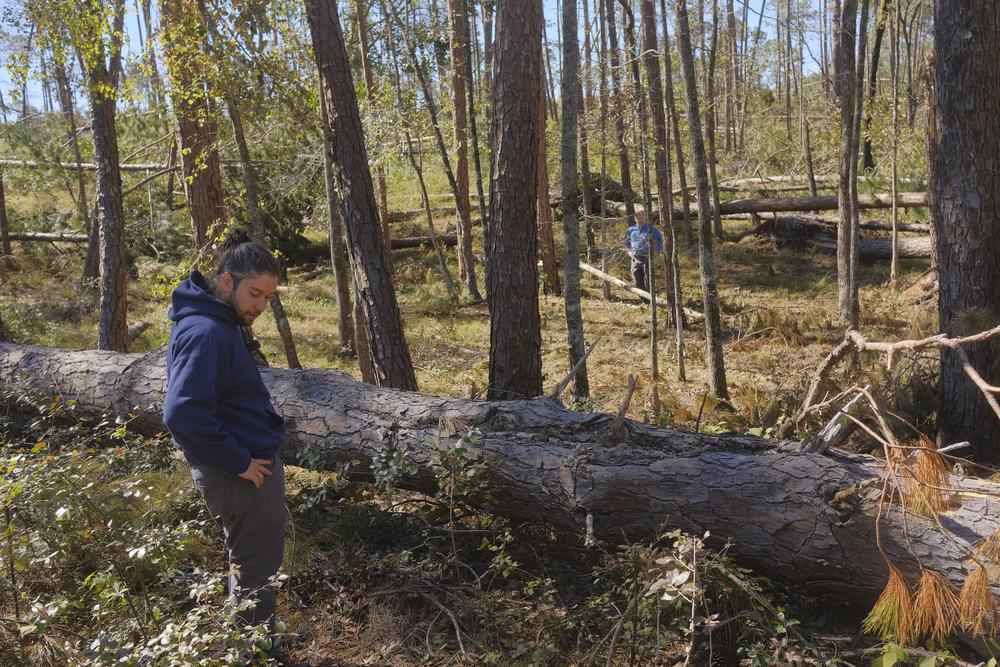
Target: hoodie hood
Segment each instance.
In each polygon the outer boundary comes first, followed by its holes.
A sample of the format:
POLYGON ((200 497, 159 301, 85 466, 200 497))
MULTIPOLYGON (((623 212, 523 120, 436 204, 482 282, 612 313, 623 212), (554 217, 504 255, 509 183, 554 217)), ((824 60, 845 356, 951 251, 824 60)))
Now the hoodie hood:
POLYGON ((209 316, 227 325, 238 325, 239 323, 233 307, 220 299, 213 294, 206 278, 198 271, 193 271, 190 276, 174 289, 171 296, 171 305, 169 317, 172 321, 177 322, 186 317, 194 315, 209 316))

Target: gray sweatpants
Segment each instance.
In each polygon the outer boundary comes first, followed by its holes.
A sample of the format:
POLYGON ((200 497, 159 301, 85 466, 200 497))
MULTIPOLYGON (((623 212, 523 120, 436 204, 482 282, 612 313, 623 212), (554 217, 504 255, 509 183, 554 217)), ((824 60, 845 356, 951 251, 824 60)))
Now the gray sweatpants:
POLYGON ((258 489, 248 480, 210 467, 191 465, 193 484, 203 497, 210 512, 223 529, 230 565, 239 567, 238 573, 229 578, 229 598, 234 602, 255 596, 257 602, 254 607, 240 615, 241 622, 254 625, 263 624, 273 633, 276 602, 276 591, 268 582, 278 571, 283 561, 286 515, 283 465, 277 455, 271 468, 273 474, 265 477, 262 487, 258 489))

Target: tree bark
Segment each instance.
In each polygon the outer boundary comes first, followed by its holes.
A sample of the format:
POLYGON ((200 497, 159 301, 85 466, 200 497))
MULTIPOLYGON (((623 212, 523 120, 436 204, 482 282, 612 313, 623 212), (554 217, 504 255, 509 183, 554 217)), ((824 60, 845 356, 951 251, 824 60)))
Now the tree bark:
POLYGON ((416 390, 416 379, 405 337, 384 241, 378 219, 374 191, 354 84, 339 18, 336 0, 305 0, 316 62, 320 73, 321 91, 327 110, 327 141, 332 140, 336 181, 343 196, 342 207, 357 297, 361 302, 376 385, 416 390))
POLYGON ((211 102, 205 91, 209 83, 204 60, 207 56, 204 51, 205 28, 200 10, 193 0, 163 0, 160 7, 165 60, 171 83, 171 95, 177 122, 184 187, 189 209, 195 247, 200 249, 218 235, 225 218, 221 171, 217 143, 217 124, 211 102))
POLYGON ((728 397, 721 333, 721 321, 715 264, 712 246, 711 205, 707 160, 701 126, 696 77, 693 58, 686 0, 676 0, 676 12, 680 53, 684 74, 690 133, 694 158, 699 207, 699 226, 698 231, 699 265, 704 307, 706 334, 706 352, 710 389, 719 399, 728 397))
MULTIPOLYGON (((995 160, 1000 151, 1000 84, 997 79, 995 63, 1000 62, 1000 33, 995 4, 987 0, 956 3, 934 0, 934 107, 928 132, 931 218, 936 231, 940 290, 939 299, 940 330, 954 336, 997 321, 1000 313, 1000 180, 996 178, 995 160)), ((964 440, 973 443, 976 458, 983 462, 1000 463, 1000 425, 978 389, 968 378, 957 355, 949 350, 941 353, 941 382, 940 437, 943 444, 964 440)), ((1000 353, 1000 343, 994 340, 966 347, 970 362, 990 385, 1000 382, 997 360, 1000 353)))
MULTIPOLYGON (((887 571, 874 539, 883 461, 834 449, 824 454, 804 453, 796 440, 769 441, 750 436, 698 434, 625 420, 616 429, 612 415, 571 412, 549 398, 498 403, 439 397, 370 386, 335 371, 262 368, 260 373, 289 429, 282 455, 284 461, 332 471, 347 464, 351 479, 372 480, 374 457, 388 445, 414 465, 399 478, 399 488, 432 494, 438 490, 439 460, 458 438, 477 428, 481 434, 463 443, 471 460, 482 462, 484 493, 476 502, 515 519, 543 522, 582 541, 590 523, 593 537, 615 543, 654 539, 673 527, 698 535, 709 532, 712 546, 729 545, 738 562, 808 594, 871 604, 884 585, 887 571)), ((26 376, 35 389, 75 401, 75 413, 84 419, 137 413, 129 426, 140 433, 163 432, 160 410, 165 393, 164 357, 159 351, 145 355, 56 349, 0 344, 0 387, 26 376)), ((925 568, 941 573, 957 591, 969 570, 968 553, 995 528, 995 484, 949 476, 948 484, 962 492, 962 503, 941 522, 910 514, 904 523, 898 504, 884 505, 880 522, 882 546, 914 583, 917 570, 912 551, 920 555, 925 568)))
POLYGON ((543 17, 541 5, 528 2, 501 2, 497 7, 494 81, 491 135, 493 146, 490 197, 490 233, 487 246, 487 284, 491 327, 488 398, 496 400, 528 397, 541 395, 541 340, 538 304, 537 247, 537 180, 539 137, 541 132, 538 89, 542 84, 541 42, 543 17))
MULTIPOLYGON (((574 377, 574 394, 578 397, 589 397, 589 382, 585 358, 585 342, 581 303, 580 282, 579 225, 578 213, 580 202, 580 192, 577 177, 577 133, 583 101, 580 97, 580 52, 578 40, 578 24, 576 0, 564 0, 562 10, 562 69, 560 87, 563 111, 562 120, 561 168, 562 176, 562 220, 564 236, 565 313, 567 325, 567 338, 570 370, 583 360, 574 377)), ((585 216, 588 210, 584 207, 585 216)))

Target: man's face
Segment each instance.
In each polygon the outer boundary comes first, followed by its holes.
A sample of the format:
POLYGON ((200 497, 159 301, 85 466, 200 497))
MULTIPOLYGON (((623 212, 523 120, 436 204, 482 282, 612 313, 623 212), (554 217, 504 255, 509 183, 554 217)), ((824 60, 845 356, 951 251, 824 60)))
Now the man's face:
POLYGON ((235 281, 230 273, 225 272, 219 276, 218 282, 221 298, 233 307, 240 322, 246 326, 250 326, 266 307, 269 299, 277 292, 278 278, 269 274, 262 274, 235 281))

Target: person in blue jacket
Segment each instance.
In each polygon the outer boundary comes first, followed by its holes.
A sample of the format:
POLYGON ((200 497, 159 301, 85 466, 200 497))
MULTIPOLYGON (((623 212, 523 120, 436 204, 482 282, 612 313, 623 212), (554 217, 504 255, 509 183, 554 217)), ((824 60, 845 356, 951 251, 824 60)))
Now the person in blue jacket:
POLYGON ((250 610, 241 614, 240 621, 254 626, 264 624, 273 632, 276 594, 272 582, 283 562, 285 522, 284 473, 278 450, 284 438, 283 421, 272 406, 270 394, 263 382, 244 331, 261 314, 277 290, 279 265, 266 248, 249 240, 244 232, 233 232, 226 240, 217 273, 212 279, 195 271, 173 291, 170 318, 174 322, 167 346, 167 392, 163 408, 165 425, 189 464, 194 484, 223 530, 230 563, 234 571, 228 583, 232 601, 254 600, 250 610))
POLYGON ((631 273, 634 283, 637 288, 645 291, 649 291, 649 267, 652 256, 662 251, 663 245, 662 235, 657 228, 649 226, 645 220, 645 213, 640 211, 635 213, 635 223, 626 230, 624 241, 624 246, 631 258, 631 273))

